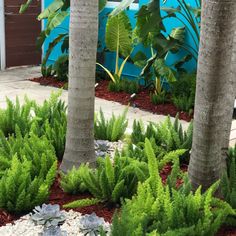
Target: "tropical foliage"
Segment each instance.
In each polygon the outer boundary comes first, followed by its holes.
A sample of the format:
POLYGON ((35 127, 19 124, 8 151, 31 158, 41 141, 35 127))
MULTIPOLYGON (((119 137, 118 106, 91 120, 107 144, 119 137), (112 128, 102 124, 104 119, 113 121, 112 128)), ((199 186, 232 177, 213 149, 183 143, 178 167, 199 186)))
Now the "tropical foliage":
POLYGON ((214 184, 205 194, 201 194, 201 187, 194 193, 192 192, 189 184, 186 179, 183 186, 178 190, 168 185, 164 186, 156 170, 158 169, 158 162, 151 147, 151 143, 146 139, 145 144, 147 150, 148 162, 150 176, 143 184, 139 184, 137 194, 130 200, 126 200, 122 208, 121 214, 114 217, 112 231, 112 236, 125 235, 123 236, 164 235, 197 235, 195 236, 202 235, 214 235, 225 220, 228 215, 233 212, 230 206, 222 201, 213 197, 214 193, 218 187, 219 183, 214 184))

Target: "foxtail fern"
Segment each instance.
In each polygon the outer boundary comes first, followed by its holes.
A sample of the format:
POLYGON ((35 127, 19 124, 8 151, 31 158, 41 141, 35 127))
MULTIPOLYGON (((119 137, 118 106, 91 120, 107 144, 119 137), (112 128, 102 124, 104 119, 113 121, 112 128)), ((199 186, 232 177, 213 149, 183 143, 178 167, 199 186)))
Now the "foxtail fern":
POLYGON ((117 117, 116 118, 114 114, 112 114, 112 117, 108 120, 106 120, 102 111, 101 109, 99 115, 97 113, 95 117, 94 128, 94 134, 96 139, 106 140, 113 141, 111 142, 117 141, 122 138, 122 137, 124 134, 128 124, 126 117, 128 110, 129 109, 125 109, 123 113, 117 117))
POLYGON ((139 185, 137 195, 130 200, 126 200, 122 208, 121 214, 114 217, 111 236, 133 236, 156 235, 170 236, 173 235, 186 236, 190 235, 197 236, 207 236, 211 235, 213 236, 224 222, 228 214, 232 213, 232 208, 226 203, 214 198, 213 195, 219 184, 217 183, 210 187, 206 193, 202 195, 200 187, 195 193, 190 191, 188 184, 184 184, 179 191, 169 185, 163 185, 160 177, 157 171, 159 163, 155 157, 154 153, 148 140, 146 140, 145 144, 147 151, 148 161, 150 176, 145 182, 139 185))

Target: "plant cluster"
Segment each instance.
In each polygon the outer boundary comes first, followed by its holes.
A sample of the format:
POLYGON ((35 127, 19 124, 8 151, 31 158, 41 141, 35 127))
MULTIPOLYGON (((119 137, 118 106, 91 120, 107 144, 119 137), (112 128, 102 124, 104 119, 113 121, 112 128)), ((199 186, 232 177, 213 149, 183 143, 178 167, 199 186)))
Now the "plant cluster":
POLYGON ((191 112, 194 106, 195 95, 196 85, 196 74, 194 73, 190 74, 182 74, 179 79, 178 79, 174 82, 171 84, 172 100, 174 104, 179 110, 187 112, 191 112))
POLYGON ((67 123, 66 114, 66 108, 65 103, 58 99, 61 93, 53 93, 48 101, 44 101, 43 105, 38 105, 35 101, 29 100, 26 96, 24 104, 21 105, 18 98, 16 98, 16 102, 15 104, 7 98, 7 105, 6 109, 0 109, 0 129, 3 133, 6 138, 10 135, 15 135, 17 127, 20 132, 22 136, 24 136, 29 133, 33 133, 39 137, 47 136, 47 138, 55 148, 58 159, 62 159, 64 153, 66 130, 67 123))
POLYGON ((230 148, 229 150, 227 162, 227 169, 223 175, 221 182, 221 190, 225 201, 230 204, 233 209, 235 210, 235 214, 232 214, 227 221, 228 224, 236 225, 236 145, 234 148, 230 148))
POLYGON ((103 218, 99 217, 94 213, 90 214, 92 215, 85 215, 80 218, 80 229, 83 233, 85 235, 96 236, 101 235, 99 236, 105 235, 103 236, 107 235, 108 231, 108 229, 106 226, 106 224, 103 218))
POLYGON ((123 91, 130 94, 137 93, 139 89, 139 85, 137 81, 131 81, 127 79, 124 78, 119 81, 115 83, 112 81, 110 81, 108 86, 108 90, 112 92, 119 92, 123 91))
POLYGON ((169 185, 163 185, 160 177, 157 171, 158 167, 158 162, 152 149, 150 142, 146 139, 145 143, 148 159, 148 164, 150 176, 143 184, 139 184, 137 194, 130 200, 126 200, 122 208, 121 214, 115 216, 113 220, 112 231, 111 236, 121 235, 125 236, 162 235, 177 235, 181 236, 194 235, 198 236, 201 235, 214 235, 223 223, 228 215, 232 212, 232 208, 226 203, 213 197, 214 193, 218 187, 219 183, 217 183, 210 187, 206 193, 202 194, 200 187, 194 194, 191 189, 186 179, 183 186, 178 191, 169 185))
POLYGON ((83 181, 83 177, 85 174, 85 173, 89 171, 89 169, 88 165, 81 165, 77 170, 74 166, 67 174, 63 174, 65 173, 61 172, 61 179, 60 184, 64 192, 70 193, 71 194, 75 194, 82 193, 88 190, 84 182, 83 181))
POLYGON ((31 220, 37 225, 42 225, 47 227, 54 226, 62 225, 64 223, 65 219, 65 215, 60 211, 60 207, 59 205, 43 204, 42 207, 38 206, 33 210, 34 213, 32 214, 31 212, 31 220))
POLYGON ((129 109, 125 109, 123 113, 120 115, 116 117, 115 116, 113 113, 112 116, 109 120, 106 120, 102 111, 101 109, 98 115, 97 113, 95 116, 94 129, 94 133, 95 139, 101 140, 105 140, 112 141, 112 142, 117 141, 122 138, 124 134, 128 124, 126 117, 128 110, 129 109))
MULTIPOLYGON (((68 76, 68 62, 69 40, 69 31, 64 33, 60 34, 52 39, 49 43, 49 45, 42 62, 41 68, 41 72, 43 76, 47 77, 48 76, 57 75, 59 80, 65 81, 68 76), (62 56, 58 58, 54 65, 52 64, 48 65, 48 60, 51 54, 56 46, 60 45, 61 43, 61 48, 62 56)), ((69 0, 55 0, 39 14, 37 18, 39 20, 47 20, 45 28, 40 34, 37 40, 37 48, 40 50, 47 39, 52 36, 51 34, 55 28, 61 25, 66 19, 69 16, 70 2, 69 0)), ((28 0, 23 4, 22 4, 19 11, 22 15, 28 8, 32 2, 32 0, 28 0)), ((103 10, 106 4, 107 0, 99 0, 99 11, 103 10)))
POLYGON ((227 202, 235 209, 236 209, 236 145, 234 148, 230 148, 227 161, 227 171, 224 175, 223 177, 223 181, 222 188, 224 197, 227 202))
POLYGON ((162 91, 159 93, 158 94, 155 90, 155 92, 150 94, 151 101, 154 105, 163 104, 167 102, 168 101, 167 94, 164 90, 162 91))
MULTIPOLYGON (((81 167, 77 170, 76 179, 74 179, 76 186, 81 186, 81 184, 84 184, 86 189, 92 194, 95 199, 92 199, 92 203, 99 202, 120 203, 121 200, 125 198, 129 198, 133 196, 137 189, 138 182, 142 182, 147 179, 148 175, 147 163, 135 160, 131 158, 123 157, 116 155, 114 159, 114 164, 108 155, 105 159, 99 158, 98 161, 98 165, 96 169, 87 168, 81 167)), ((91 204, 91 199, 89 200, 79 200, 65 205, 65 207, 72 208, 78 207, 91 204)), ((67 186, 69 183, 69 178, 63 175, 63 183, 67 182, 67 186)), ((70 171, 68 175, 71 175, 70 171)), ((76 190, 79 191, 79 188, 76 190)))
POLYGON ((142 150, 144 146, 143 144, 146 138, 152 139, 152 144, 157 153, 162 153, 169 152, 175 150, 181 149, 185 149, 186 151, 181 157, 181 161, 188 161, 190 149, 191 149, 192 143, 193 124, 191 122, 186 132, 184 131, 177 115, 173 124, 168 116, 164 122, 158 124, 150 123, 147 125, 146 130, 142 122, 134 121, 133 126, 133 131, 131 135, 131 142, 137 146, 135 149, 133 145, 129 146, 129 150, 131 151, 139 152, 139 155, 141 155, 139 150, 142 150))
MULTIPOLYGON (((53 94, 49 100, 44 102, 42 106, 37 105, 35 102, 25 98, 25 103, 21 106, 17 97, 15 104, 7 99, 7 108, 0 113, 1 118, 0 137, 0 208, 6 209, 10 212, 19 213, 26 212, 34 208, 35 206, 40 205, 46 201, 49 195, 49 190, 54 181, 57 170, 57 159, 55 149, 57 150, 57 140, 63 137, 57 137, 60 133, 56 127, 64 126, 64 134, 66 129, 66 118, 65 114, 66 110, 64 103, 58 101, 59 94, 53 94)), ((63 145, 60 142, 60 148, 63 145)))
POLYGON ((31 112, 32 108, 32 101, 29 101, 26 97, 24 105, 20 105, 20 103, 18 98, 17 96, 15 103, 15 105, 10 99, 6 98, 6 102, 7 106, 6 109, 0 109, 0 128, 6 137, 10 135, 15 133, 15 127, 18 126, 21 131, 22 134, 26 134, 29 130, 30 126, 32 122, 32 116, 31 112))
POLYGON ((16 153, 12 158, 12 160, 10 164, 10 168, 6 169, 0 180, 0 208, 4 209, 10 212, 16 213, 20 213, 29 211, 35 207, 35 206, 40 205, 46 201, 49 195, 49 189, 53 182, 56 174, 57 166, 56 160, 49 169, 44 168, 46 159, 43 159, 40 166, 38 167, 40 170, 38 175, 34 171, 35 167, 31 161, 24 158, 21 161, 18 157, 16 153))
POLYGON ((42 235, 59 235, 57 236, 63 235, 67 235, 67 233, 66 232, 61 230, 60 225, 62 225, 65 221, 65 214, 60 211, 60 207, 59 205, 43 204, 42 207, 37 206, 33 211, 34 211, 34 214, 31 213, 30 215, 30 219, 34 222, 35 225, 40 225, 44 226, 43 230, 42 235))
POLYGON ((33 134, 27 134, 23 137, 18 127, 16 127, 16 136, 10 136, 7 140, 4 136, 2 132, 0 132, 0 164, 1 162, 0 171, 0 176, 4 174, 6 169, 10 168, 13 157, 16 155, 19 160, 22 161, 26 160, 31 162, 32 164, 31 170, 30 170, 33 177, 37 176, 41 178, 45 178, 49 169, 53 166, 56 161, 56 157, 55 152, 53 147, 45 136, 39 137, 33 134))

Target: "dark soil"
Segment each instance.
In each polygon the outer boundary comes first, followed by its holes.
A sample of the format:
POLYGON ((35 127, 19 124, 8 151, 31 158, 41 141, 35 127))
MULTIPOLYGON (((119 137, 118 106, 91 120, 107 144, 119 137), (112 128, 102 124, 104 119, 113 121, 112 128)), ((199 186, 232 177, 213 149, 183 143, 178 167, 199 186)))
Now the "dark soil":
MULTIPOLYGON (((183 112, 179 110, 171 103, 162 104, 158 105, 154 105, 150 100, 150 90, 141 88, 139 92, 134 99, 130 99, 131 95, 125 92, 112 92, 108 91, 108 87, 109 81, 107 80, 101 80, 96 88, 95 93, 96 97, 104 99, 109 101, 113 101, 126 105, 130 104, 131 106, 136 107, 156 114, 167 115, 171 115, 169 116, 175 117, 178 112, 179 114, 179 118, 186 121, 190 121, 192 118, 192 116, 185 112, 183 112)), ((40 77, 38 78, 34 78, 30 80, 36 82, 37 82, 45 86, 51 86, 60 88, 64 87, 65 83, 57 80, 56 81, 55 77, 40 77)))

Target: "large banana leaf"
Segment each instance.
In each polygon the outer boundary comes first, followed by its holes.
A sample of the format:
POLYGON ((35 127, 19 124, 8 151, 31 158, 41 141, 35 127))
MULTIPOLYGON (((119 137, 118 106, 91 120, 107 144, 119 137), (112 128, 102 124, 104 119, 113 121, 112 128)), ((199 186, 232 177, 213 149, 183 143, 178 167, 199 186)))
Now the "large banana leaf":
POLYGON ((180 45, 184 44, 185 40, 185 27, 176 27, 178 28, 173 28, 170 34, 170 38, 171 37, 176 40, 179 44, 176 44, 176 46, 174 46, 171 50, 172 53, 177 53, 181 47, 180 45))
POLYGON ((160 77, 164 78, 169 82, 171 83, 172 82, 176 81, 175 71, 165 64, 165 60, 162 58, 155 60, 154 64, 153 65, 156 75, 160 76, 160 77))
POLYGON ((135 65, 141 68, 142 68, 146 65, 147 59, 147 58, 146 54, 141 51, 138 51, 132 58, 132 60, 134 64, 135 65))
POLYGON ((161 34, 161 31, 165 31, 165 28, 162 22, 162 18, 160 12, 160 10, 159 1, 155 1, 153 0, 147 5, 142 6, 138 13, 137 14, 137 23, 134 32, 135 37, 139 42, 144 44, 144 46, 149 47, 150 45, 152 46, 155 42, 155 40, 156 36, 161 34))
POLYGON ((25 12, 28 8, 30 4, 31 4, 33 0, 28 0, 27 2, 21 5, 19 12, 21 14, 25 12))
POLYGON ((65 11, 58 11, 60 12, 55 12, 50 14, 48 18, 48 20, 45 31, 46 35, 49 35, 51 31, 57 27, 57 26, 61 25, 64 20, 65 20, 68 15, 69 17, 69 12, 65 11))
POLYGON ((55 0, 45 9, 44 10, 38 17, 39 20, 46 19, 52 14, 54 14, 59 10, 61 9, 64 4, 64 1, 62 0, 55 0))
POLYGON ((109 50, 115 52, 117 52, 117 55, 120 54, 125 57, 126 57, 131 53, 132 47, 132 38, 131 40, 132 29, 130 21, 128 17, 125 13, 126 12, 121 12, 121 13, 115 16, 109 16, 106 27, 106 45, 109 50))
POLYGON ((131 5, 135 0, 125 0, 121 1, 119 5, 110 13, 110 16, 115 16, 122 12, 123 11, 131 5))
POLYGON ((46 65, 48 59, 51 53, 55 47, 57 45, 68 35, 66 34, 60 34, 51 42, 50 42, 45 56, 42 63, 44 65, 46 65))

